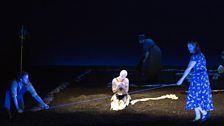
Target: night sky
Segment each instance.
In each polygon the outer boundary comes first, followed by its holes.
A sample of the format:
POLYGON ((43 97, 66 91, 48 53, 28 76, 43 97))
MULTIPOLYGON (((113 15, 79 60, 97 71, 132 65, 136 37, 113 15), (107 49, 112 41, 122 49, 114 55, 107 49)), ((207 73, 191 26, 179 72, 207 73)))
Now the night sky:
POLYGON ((1 5, 1 58, 1 66, 8 65, 15 66, 19 64, 20 56, 20 45, 19 32, 22 24, 27 29, 28 33, 24 42, 24 66, 52 65, 93 66, 97 65, 104 66, 135 66, 140 58, 143 49, 136 39, 139 34, 144 34, 155 41, 162 51, 162 61, 164 66, 187 66, 190 56, 186 47, 187 40, 197 40, 200 44, 202 50, 206 57, 208 66, 217 66, 220 61, 220 53, 224 46, 223 38, 224 18, 223 10, 224 2, 221 0, 206 1, 188 0, 147 0, 143 1, 139 0, 72 0, 51 1, 43 0, 33 1, 26 1, 8 2, 1 5))

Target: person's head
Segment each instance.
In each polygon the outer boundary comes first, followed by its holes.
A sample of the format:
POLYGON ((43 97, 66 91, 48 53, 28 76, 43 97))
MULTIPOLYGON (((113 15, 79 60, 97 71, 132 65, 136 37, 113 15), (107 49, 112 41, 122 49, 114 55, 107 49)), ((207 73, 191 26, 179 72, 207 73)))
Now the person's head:
POLYGON ((126 70, 122 70, 120 73, 120 76, 119 77, 123 79, 125 79, 126 78, 128 73, 127 72, 126 70))
POLYGON ((29 82, 29 76, 28 72, 23 72, 18 76, 18 80, 25 84, 28 84, 29 82))
POLYGON ((144 43, 145 37, 145 36, 146 35, 142 34, 138 36, 138 39, 140 44, 144 43))
POLYGON ((188 41, 187 44, 188 49, 190 53, 195 54, 200 53, 201 52, 200 47, 198 43, 199 42, 193 41, 188 41))
POLYGON ((224 51, 222 51, 221 54, 221 59, 224 60, 224 51))

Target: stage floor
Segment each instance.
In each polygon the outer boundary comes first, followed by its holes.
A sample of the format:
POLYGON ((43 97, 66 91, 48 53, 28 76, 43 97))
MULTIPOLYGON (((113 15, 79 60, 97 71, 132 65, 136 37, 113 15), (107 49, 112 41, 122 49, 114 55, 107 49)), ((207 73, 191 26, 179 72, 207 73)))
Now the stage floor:
MULTIPOLYGON (((191 122, 194 118, 194 111, 186 111, 185 107, 186 103, 186 92, 188 88, 188 84, 186 81, 183 86, 171 86, 139 87, 130 86, 130 94, 133 100, 145 98, 157 98, 165 95, 172 94, 178 97, 178 99, 167 99, 142 101, 138 102, 133 105, 130 104, 125 110, 119 111, 114 111, 110 110, 110 99, 113 94, 112 93, 110 85, 110 81, 117 75, 119 70, 112 70, 96 71, 88 69, 72 77, 69 81, 63 82, 51 89, 46 89, 47 93, 41 93, 43 99, 49 103, 50 109, 48 110, 30 111, 35 109, 37 105, 34 101, 30 102, 26 102, 27 106, 27 111, 22 114, 18 114, 14 113, 14 118, 10 120, 4 112, 1 112, 1 124, 8 125, 74 125, 143 125, 162 126, 166 125, 179 126, 185 126, 196 125, 191 122)), ((214 111, 211 112, 211 118, 201 125, 217 126, 221 126, 224 119, 224 93, 221 88, 217 89, 213 88, 213 93, 214 111)), ((211 84, 215 85, 220 85, 220 83, 211 81, 211 84)), ((133 84, 130 77, 130 83, 133 84)))

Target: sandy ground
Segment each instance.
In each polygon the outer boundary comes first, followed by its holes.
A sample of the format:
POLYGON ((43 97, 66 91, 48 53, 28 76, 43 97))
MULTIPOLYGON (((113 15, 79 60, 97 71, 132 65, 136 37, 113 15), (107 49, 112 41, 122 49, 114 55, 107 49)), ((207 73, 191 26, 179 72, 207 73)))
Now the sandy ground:
MULTIPOLYGON (((183 88, 177 87, 179 88, 164 88, 133 94, 131 95, 132 99, 148 98, 152 98, 159 97, 166 94, 175 94, 178 98, 178 100, 167 99, 157 100, 158 101, 151 100, 143 102, 138 102, 133 105, 129 105, 125 110, 119 111, 114 111, 110 110, 110 97, 112 94, 108 88, 94 88, 90 89, 74 87, 71 87, 67 89, 56 95, 54 101, 49 105, 53 107, 48 110, 44 110, 35 112, 26 112, 20 115, 16 114, 13 120, 9 120, 5 117, 7 116, 1 117, 1 123, 7 125, 79 125, 91 125, 95 124, 100 125, 136 125, 143 124, 147 125, 151 124, 156 125, 184 125, 188 126, 191 125, 195 125, 191 121, 194 117, 194 111, 185 111, 185 100, 186 94, 183 88)), ((211 112, 211 118, 206 122, 202 125, 215 125, 220 126, 223 122, 224 116, 224 100, 219 100, 223 98, 223 93, 213 93, 213 98, 215 110, 211 112)))
MULTIPOLYGON (((130 92, 138 91, 135 93, 131 93, 132 100, 144 98, 154 98, 159 97, 163 95, 170 94, 174 94, 179 98, 176 100, 169 99, 155 100, 151 100, 143 102, 138 102, 133 105, 129 105, 125 110, 119 111, 114 111, 110 110, 110 98, 112 95, 111 88, 107 85, 112 79, 113 75, 109 73, 106 79, 98 80, 100 74, 95 74, 88 77, 90 78, 83 78, 83 80, 77 81, 71 81, 69 85, 65 88, 59 92, 54 95, 54 99, 50 103, 50 109, 33 112, 28 111, 21 114, 13 113, 14 119, 9 119, 4 111, 1 111, 0 116, 1 125, 31 125, 136 125, 159 126, 184 126, 199 125, 218 126, 222 126, 224 122, 224 92, 213 92, 214 111, 211 112, 211 118, 204 123, 200 124, 190 122, 194 119, 194 111, 186 111, 185 107, 186 103, 186 92, 188 87, 188 83, 186 81, 183 86, 173 87, 162 87, 157 89, 134 87, 130 87, 130 92)), ((32 101, 26 103, 28 107, 27 110, 30 110, 31 106, 36 106, 36 102, 32 101)), ((210 82, 215 85, 215 82, 210 82)))

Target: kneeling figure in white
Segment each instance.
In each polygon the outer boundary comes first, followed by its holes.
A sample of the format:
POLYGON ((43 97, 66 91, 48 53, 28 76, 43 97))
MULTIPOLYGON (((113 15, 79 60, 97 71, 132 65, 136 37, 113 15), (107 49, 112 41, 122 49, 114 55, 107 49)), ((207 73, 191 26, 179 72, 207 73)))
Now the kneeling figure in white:
POLYGON ((130 95, 128 94, 129 88, 129 79, 125 77, 127 77, 127 72, 126 70, 122 70, 120 73, 120 76, 117 77, 112 80, 112 91, 114 94, 111 99, 111 108, 109 109, 117 111, 120 110, 122 110, 129 105, 129 103, 131 99, 130 95))

